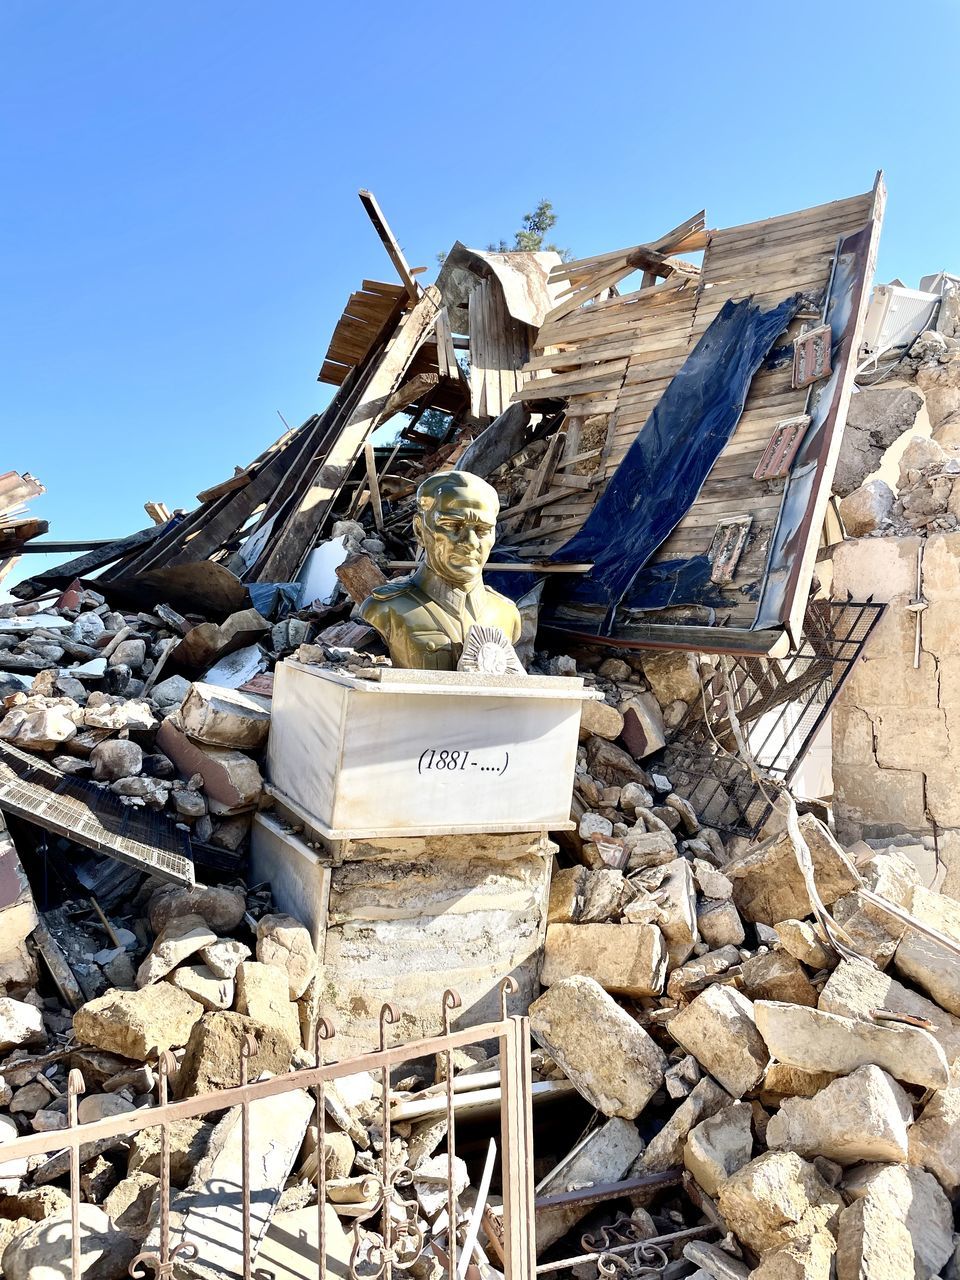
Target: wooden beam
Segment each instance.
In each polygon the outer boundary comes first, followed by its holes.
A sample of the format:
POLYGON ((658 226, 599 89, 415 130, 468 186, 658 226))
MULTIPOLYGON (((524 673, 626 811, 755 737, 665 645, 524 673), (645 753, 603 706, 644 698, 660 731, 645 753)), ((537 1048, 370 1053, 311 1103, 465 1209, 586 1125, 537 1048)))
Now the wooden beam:
POLYGON ((367 481, 373 513, 375 526, 378 532, 383 532, 383 510, 376 465, 373 443, 368 438, 363 446, 367 481))
POLYGON ((409 267, 402 251, 374 196, 370 191, 363 189, 357 193, 406 289, 411 300, 416 302, 420 295, 420 288, 409 267))
POLYGON ((163 527, 154 525, 130 536, 98 547, 89 553, 63 563, 23 581, 11 588, 11 593, 20 599, 29 600, 42 593, 51 587, 65 587, 75 578, 83 576, 108 564, 112 561, 135 553, 156 539, 163 532, 163 527))

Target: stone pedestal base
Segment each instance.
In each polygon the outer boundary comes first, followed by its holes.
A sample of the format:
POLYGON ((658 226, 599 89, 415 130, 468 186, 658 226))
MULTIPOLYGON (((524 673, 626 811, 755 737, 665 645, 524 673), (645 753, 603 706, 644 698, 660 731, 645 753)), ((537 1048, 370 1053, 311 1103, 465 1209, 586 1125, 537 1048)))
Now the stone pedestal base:
POLYGON ((301 918, 310 926, 324 963, 319 1008, 338 1028, 334 1052, 338 1058, 377 1047, 379 1011, 387 1000, 398 1007, 401 1021, 389 1029, 395 1043, 442 1031, 442 994, 447 987, 458 991, 463 1007, 453 1015, 454 1026, 470 1026, 499 1016, 498 983, 511 974, 521 987, 509 1004, 512 1011, 524 1011, 536 994, 554 846, 543 832, 488 835, 397 837, 329 842, 314 832, 293 833, 283 822, 302 827, 302 820, 278 811, 255 818, 251 856, 253 881, 270 881, 278 908, 301 918))

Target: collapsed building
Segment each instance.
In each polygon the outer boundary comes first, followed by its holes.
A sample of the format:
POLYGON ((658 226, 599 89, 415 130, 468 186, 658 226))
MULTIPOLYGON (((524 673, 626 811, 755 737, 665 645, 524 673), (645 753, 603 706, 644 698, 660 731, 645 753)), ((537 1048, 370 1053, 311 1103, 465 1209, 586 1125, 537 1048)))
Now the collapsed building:
MULTIPOLYGON (((361 193, 400 282, 362 281, 336 325, 319 377, 335 389, 330 405, 180 513, 149 502, 150 526, 18 582, 0 612, 0 1078, 0 1254, 5 1275, 232 1275, 546 1273, 735 1277, 956 1276, 960 993, 960 814, 955 813, 953 596, 960 591, 960 333, 952 278, 929 279, 910 315, 892 313, 890 288, 869 294, 885 198, 881 179, 864 195, 743 226, 710 231, 701 212, 656 240, 566 263, 556 253, 482 252, 454 244, 434 284, 422 288, 371 196, 361 193), (499 799, 478 784, 466 800, 394 778, 407 724, 446 714, 469 727, 505 714, 492 687, 451 708, 393 668, 356 606, 417 561, 410 529, 419 481, 454 467, 488 479, 500 496, 497 546, 486 577, 521 610, 520 653, 538 709, 499 799)), ((0 476, 0 553, 9 567, 48 531, 19 506, 42 490, 31 475, 0 476)))

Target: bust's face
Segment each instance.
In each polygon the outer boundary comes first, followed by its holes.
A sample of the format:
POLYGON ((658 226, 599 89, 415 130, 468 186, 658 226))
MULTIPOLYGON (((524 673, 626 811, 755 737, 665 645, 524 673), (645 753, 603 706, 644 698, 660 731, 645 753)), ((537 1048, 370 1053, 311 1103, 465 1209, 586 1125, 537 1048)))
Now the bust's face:
POLYGON ((480 493, 472 495, 467 488, 441 494, 430 511, 420 513, 415 517, 414 528, 417 537, 424 547, 428 567, 445 581, 459 588, 466 588, 478 580, 494 544, 497 508, 480 493))

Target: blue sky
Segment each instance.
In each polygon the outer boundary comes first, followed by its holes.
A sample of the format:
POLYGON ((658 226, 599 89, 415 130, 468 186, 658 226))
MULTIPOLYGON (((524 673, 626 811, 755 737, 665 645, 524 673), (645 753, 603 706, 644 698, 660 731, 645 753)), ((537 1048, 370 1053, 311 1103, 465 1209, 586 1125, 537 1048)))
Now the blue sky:
POLYGON ((705 205, 712 227, 760 218, 867 190, 879 166, 886 171, 889 199, 878 274, 914 285, 925 271, 960 268, 960 174, 949 139, 958 108, 949 66, 958 49, 960 10, 954 0, 923 3, 688 4, 673 18, 663 6, 559 0, 548 6, 365 3, 350 5, 159 0, 0 0, 0 437, 0 469, 31 470, 49 491, 30 506, 59 539, 120 536, 146 525, 145 500, 191 507, 196 493, 250 460, 281 431, 277 409, 295 426, 325 403, 329 392, 314 379, 346 295, 365 277, 393 279, 392 269, 355 195, 362 185, 375 191, 412 264, 435 268, 436 254, 458 238, 477 245, 512 235, 525 211, 545 195, 560 214, 555 238, 581 256, 653 238, 705 205))

